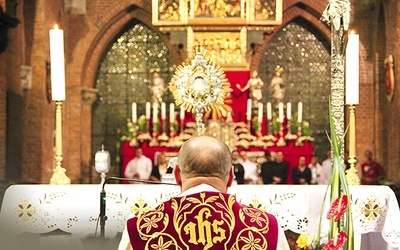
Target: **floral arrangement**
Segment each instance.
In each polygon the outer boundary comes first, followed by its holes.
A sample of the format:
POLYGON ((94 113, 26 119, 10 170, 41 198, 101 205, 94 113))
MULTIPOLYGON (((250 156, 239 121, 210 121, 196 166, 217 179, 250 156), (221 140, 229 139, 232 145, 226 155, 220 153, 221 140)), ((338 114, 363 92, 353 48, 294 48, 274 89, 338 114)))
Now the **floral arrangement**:
POLYGON ((275 134, 279 132, 280 127, 280 123, 279 119, 275 113, 273 113, 273 115, 271 123, 272 130, 272 134, 275 134))
POLYGON ((332 173, 326 191, 322 205, 319 225, 317 234, 314 243, 311 236, 304 235, 300 235, 297 241, 298 246, 306 250, 312 244, 314 244, 316 250, 337 250, 341 249, 350 250, 354 250, 354 232, 352 219, 350 195, 345 173, 345 168, 343 165, 343 156, 341 152, 342 141, 337 137, 331 113, 330 112, 330 127, 331 135, 330 139, 333 155, 333 160, 332 173), (321 244, 321 235, 322 219, 329 219, 328 241, 324 244, 321 244), (330 204, 330 208, 326 214, 323 213, 328 192, 329 192, 330 204))
POLYGON ((119 139, 122 141, 131 141, 133 138, 134 126, 131 120, 129 119, 127 119, 126 129, 126 133, 119 139))

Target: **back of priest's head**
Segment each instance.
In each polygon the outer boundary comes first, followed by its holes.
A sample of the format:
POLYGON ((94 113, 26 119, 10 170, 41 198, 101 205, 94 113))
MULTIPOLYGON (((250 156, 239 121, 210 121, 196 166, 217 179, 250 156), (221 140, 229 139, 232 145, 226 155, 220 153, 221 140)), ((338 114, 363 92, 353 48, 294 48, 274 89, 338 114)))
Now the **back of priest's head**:
POLYGON ((225 180, 228 177, 232 167, 231 153, 227 145, 220 140, 213 137, 205 136, 199 136, 190 139, 184 143, 179 152, 178 159, 178 165, 182 174, 188 178, 195 177, 217 177, 225 180))

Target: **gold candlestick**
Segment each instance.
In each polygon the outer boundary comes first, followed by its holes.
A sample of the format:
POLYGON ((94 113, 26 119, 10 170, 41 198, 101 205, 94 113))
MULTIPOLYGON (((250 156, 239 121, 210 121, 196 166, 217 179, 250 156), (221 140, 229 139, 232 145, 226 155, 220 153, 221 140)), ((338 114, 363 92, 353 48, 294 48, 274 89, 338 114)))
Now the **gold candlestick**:
POLYGON ((66 169, 62 168, 62 162, 63 158, 62 151, 62 101, 57 101, 55 102, 56 106, 56 136, 55 140, 56 152, 55 158, 56 162, 56 166, 54 170, 53 169, 53 174, 50 180, 50 184, 70 184, 70 179, 66 176, 65 171, 66 173, 66 169))
POLYGON ((348 162, 350 163, 350 167, 346 172, 346 178, 349 185, 358 185, 360 184, 360 180, 358 174, 358 172, 355 166, 356 162, 357 162, 356 157, 356 143, 355 122, 355 105, 351 104, 353 105, 349 105, 349 154, 349 158, 348 162))

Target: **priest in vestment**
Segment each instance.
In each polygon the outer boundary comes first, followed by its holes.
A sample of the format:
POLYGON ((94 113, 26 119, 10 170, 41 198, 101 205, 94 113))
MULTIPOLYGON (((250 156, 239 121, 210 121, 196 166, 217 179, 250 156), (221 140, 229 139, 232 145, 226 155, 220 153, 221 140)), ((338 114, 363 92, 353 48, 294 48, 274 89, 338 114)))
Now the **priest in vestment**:
POLYGON ((221 141, 212 137, 200 136, 188 140, 181 148, 178 157, 178 164, 175 168, 174 173, 177 183, 181 188, 181 195, 163 203, 153 210, 128 220, 127 229, 133 249, 249 249, 289 249, 283 230, 279 226, 276 218, 272 215, 260 210, 240 204, 236 201, 235 196, 226 193, 234 179, 230 149, 221 141))

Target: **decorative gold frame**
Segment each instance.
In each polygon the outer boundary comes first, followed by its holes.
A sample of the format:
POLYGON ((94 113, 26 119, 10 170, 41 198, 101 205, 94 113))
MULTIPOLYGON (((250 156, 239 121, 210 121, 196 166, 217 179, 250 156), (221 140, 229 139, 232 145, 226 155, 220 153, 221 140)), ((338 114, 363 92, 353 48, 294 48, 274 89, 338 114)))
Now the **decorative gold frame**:
POLYGON ((248 69, 249 65, 246 58, 247 44, 247 29, 243 27, 241 30, 229 31, 194 31, 190 27, 188 30, 188 34, 187 45, 188 57, 192 57, 196 47, 199 46, 208 51, 208 57, 214 62, 226 69, 238 68, 243 69, 248 69))
POLYGON ((263 25, 280 25, 282 22, 282 0, 216 0, 211 5, 209 0, 152 0, 152 21, 154 26, 183 26, 187 25, 196 26, 205 26, 210 25, 214 26, 263 25))
POLYGON ((214 5, 208 5, 206 0, 190 0, 188 8, 188 24, 191 25, 242 25, 246 24, 246 8, 245 8, 247 0, 242 0, 238 3, 234 0, 220 0, 218 6, 214 5), (202 4, 204 4, 204 10, 200 9, 202 4))
POLYGON ((251 25, 280 25, 282 22, 282 0, 249 0, 247 6, 247 23, 251 25), (260 5, 266 7, 264 8, 260 8, 260 5))
POLYGON ((158 26, 170 26, 185 25, 187 22, 187 1, 183 0, 152 0, 152 21, 153 25, 158 26))

